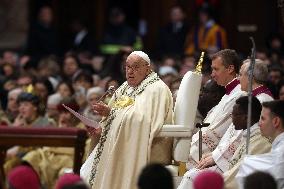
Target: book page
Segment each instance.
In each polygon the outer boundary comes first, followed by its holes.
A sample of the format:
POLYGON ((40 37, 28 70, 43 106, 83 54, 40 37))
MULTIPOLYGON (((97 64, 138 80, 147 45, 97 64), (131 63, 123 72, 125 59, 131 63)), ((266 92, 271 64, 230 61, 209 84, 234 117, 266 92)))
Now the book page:
POLYGON ((62 104, 64 107, 65 108, 80 120, 81 120, 82 123, 90 127, 96 128, 94 129, 100 128, 100 124, 97 122, 88 118, 83 115, 82 115, 70 108, 64 104, 62 104))

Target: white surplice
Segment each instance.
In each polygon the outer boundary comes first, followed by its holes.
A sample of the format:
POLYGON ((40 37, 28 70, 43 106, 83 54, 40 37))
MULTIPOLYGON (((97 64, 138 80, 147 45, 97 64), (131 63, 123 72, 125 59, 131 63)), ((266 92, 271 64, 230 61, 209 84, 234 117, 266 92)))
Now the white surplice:
POLYGON ((217 166, 220 170, 222 172, 224 172, 228 170, 229 168, 229 160, 231 159, 242 140, 242 136, 243 130, 235 130, 235 125, 234 127, 233 122, 229 127, 216 148, 212 153, 212 157, 217 166))
MULTIPOLYGON (((218 145, 214 151, 212 152, 212 156, 219 169, 223 172, 227 171, 229 168, 229 161, 240 143, 242 139, 242 135, 243 131, 241 130, 235 130, 235 128, 233 124, 232 123, 220 141, 218 145)), ((269 95, 260 91, 260 93, 254 93, 256 94, 256 98, 260 101, 260 103, 273 100, 273 98, 269 95)), ((258 127, 258 125, 256 124, 251 127, 253 128, 258 127)))
POLYGON ((282 133, 276 137, 272 144, 272 148, 270 152, 265 154, 255 155, 251 155, 245 156, 243 161, 236 176, 236 179, 238 183, 240 188, 243 188, 243 185, 245 177, 252 173, 256 171, 262 171, 270 173, 276 180, 278 185, 278 188, 280 189, 284 188, 284 132, 282 133))
MULTIPOLYGON (((205 170, 209 170, 216 171, 222 174, 223 174, 224 171, 224 176, 225 184, 227 184, 225 188, 235 189, 234 177, 239 166, 241 160, 245 153, 246 142, 247 132, 248 131, 244 130, 240 132, 239 133, 239 137, 241 138, 237 140, 241 142, 237 144, 236 145, 236 140, 232 139, 231 139, 236 146, 232 147, 233 150, 233 148, 237 148, 231 156, 230 154, 230 159, 228 159, 223 165, 222 163, 220 169, 217 165, 201 170, 199 170, 195 168, 191 169, 185 173, 181 182, 178 188, 179 189, 192 189, 192 183, 194 178, 201 172, 205 170)), ((261 136, 260 131, 258 124, 259 123, 255 123, 250 129, 251 134, 250 135, 250 145, 249 154, 258 154, 268 152, 271 146, 271 145, 267 139, 261 136)), ((223 142, 225 142, 225 137, 228 141, 229 140, 228 138, 231 134, 227 134, 227 136, 222 138, 223 142)), ((232 128, 230 127, 227 131, 226 133, 228 133, 232 132, 232 128)), ((229 151, 228 149, 227 152, 229 151)))
MULTIPOLYGON (((202 128, 202 154, 210 153, 214 150, 232 122, 231 116, 230 115, 236 100, 240 97, 245 95, 246 93, 241 90, 240 83, 234 87, 234 89, 228 94, 224 95, 219 103, 209 111, 205 119, 204 118, 204 123, 210 123, 209 127, 202 128)), ((187 169, 190 169, 196 166, 199 159, 199 133, 195 133, 192 138, 189 160, 187 164, 187 169)))

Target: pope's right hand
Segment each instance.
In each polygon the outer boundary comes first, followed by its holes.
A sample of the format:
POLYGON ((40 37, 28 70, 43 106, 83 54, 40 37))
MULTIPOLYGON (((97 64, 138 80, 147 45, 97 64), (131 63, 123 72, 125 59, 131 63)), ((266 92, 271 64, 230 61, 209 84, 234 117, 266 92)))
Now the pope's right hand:
POLYGON ((101 102, 97 102, 99 103, 94 103, 92 107, 93 111, 97 114, 101 116, 106 117, 108 116, 111 110, 107 105, 101 102))

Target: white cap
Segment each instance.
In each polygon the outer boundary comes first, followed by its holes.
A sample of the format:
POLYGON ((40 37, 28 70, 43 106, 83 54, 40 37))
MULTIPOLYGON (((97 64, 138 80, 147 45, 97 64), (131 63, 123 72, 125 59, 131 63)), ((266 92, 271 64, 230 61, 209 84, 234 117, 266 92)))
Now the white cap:
POLYGON ((178 74, 178 73, 173 67, 169 66, 163 66, 161 67, 160 67, 158 72, 160 76, 164 76, 170 74, 177 76, 178 74))
POLYGON ((144 60, 150 65, 150 61, 151 63, 149 56, 145 53, 142 51, 134 51, 128 56, 132 55, 136 55, 140 57, 144 60))
POLYGON ((22 88, 14 88, 16 89, 12 89, 12 90, 8 92, 8 97, 15 95, 16 97, 21 93, 23 92, 22 88))
POLYGON ((55 93, 53 94, 48 96, 47 103, 47 105, 58 105, 63 98, 62 97, 59 93, 55 93))
POLYGON ((93 87, 89 89, 88 89, 86 97, 89 101, 89 99, 91 96, 91 95, 95 93, 95 94, 102 95, 104 94, 104 92, 103 88, 99 87, 93 87))

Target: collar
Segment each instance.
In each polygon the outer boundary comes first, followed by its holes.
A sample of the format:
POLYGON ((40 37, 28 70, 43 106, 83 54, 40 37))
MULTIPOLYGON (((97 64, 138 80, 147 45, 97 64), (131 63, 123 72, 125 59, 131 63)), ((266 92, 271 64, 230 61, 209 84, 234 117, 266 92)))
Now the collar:
POLYGON ((229 95, 235 87, 239 84, 240 84, 239 80, 236 78, 234 79, 229 83, 225 86, 226 94, 227 95, 229 95))
POLYGON ((270 91, 266 86, 262 85, 256 88, 252 91, 252 96, 256 96, 262 93, 264 93, 272 97, 272 93, 270 91))
POLYGON ((278 144, 284 141, 284 132, 280 134, 279 134, 272 143, 272 149, 273 149, 277 148, 278 144))

